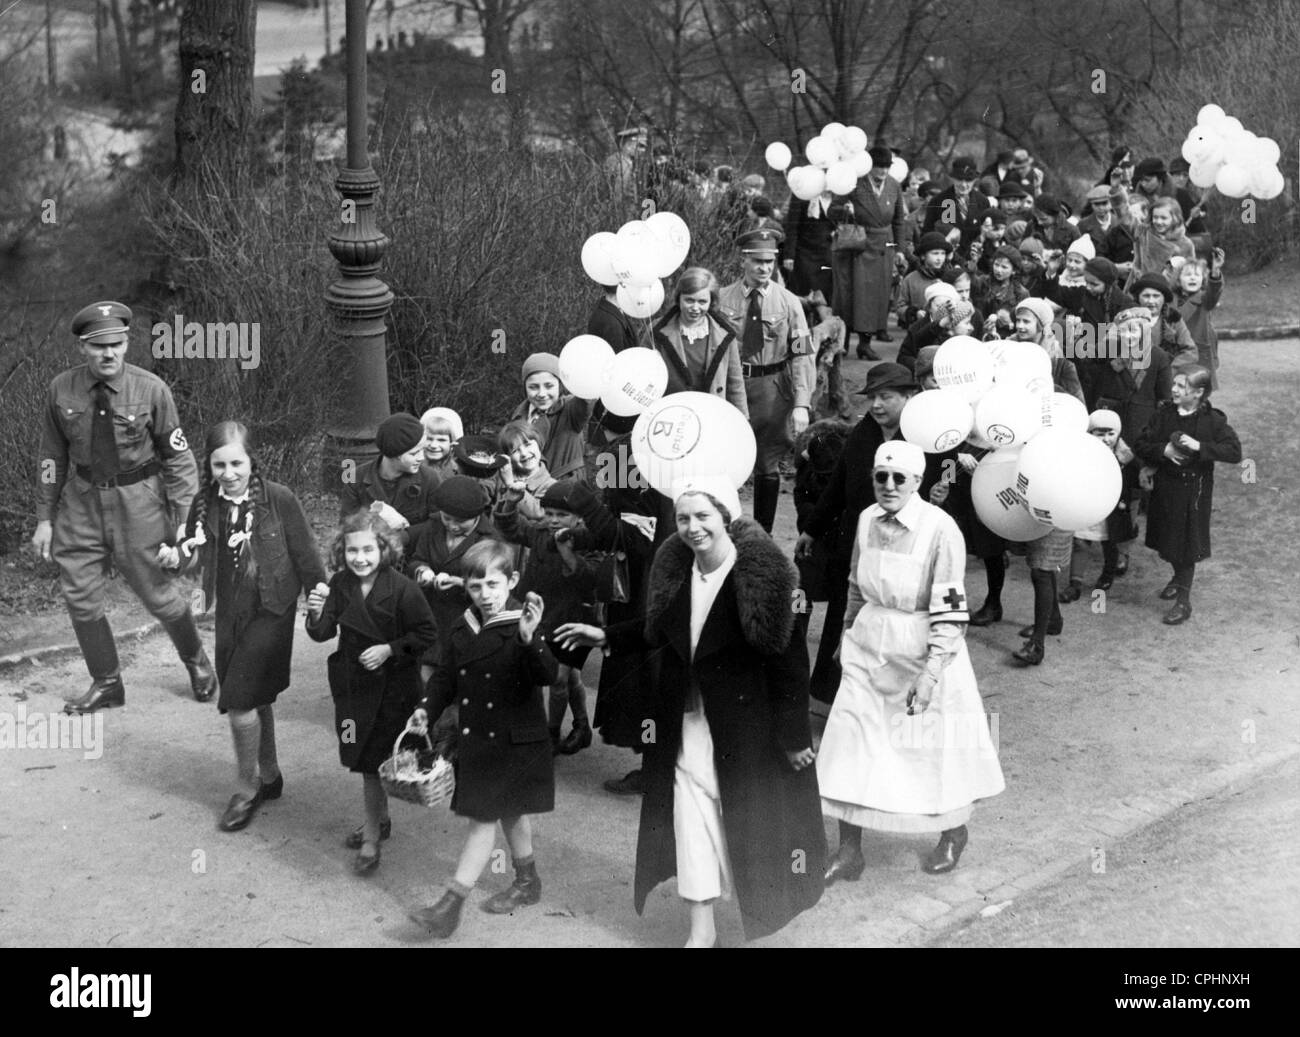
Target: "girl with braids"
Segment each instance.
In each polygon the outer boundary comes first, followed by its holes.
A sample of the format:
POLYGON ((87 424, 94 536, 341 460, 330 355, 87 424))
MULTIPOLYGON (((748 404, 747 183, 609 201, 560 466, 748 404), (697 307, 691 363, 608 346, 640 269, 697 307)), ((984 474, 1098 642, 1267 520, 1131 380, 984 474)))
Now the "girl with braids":
POLYGON ((263 801, 280 798, 284 782, 277 761, 273 705, 279 693, 289 686, 296 599, 303 590, 323 585, 326 575, 302 507, 288 487, 262 478, 247 428, 236 421, 216 423, 207 435, 201 487, 190 513, 181 550, 182 564, 201 568, 204 609, 216 604, 216 671, 220 684, 219 711, 229 716, 236 757, 236 790, 218 825, 225 832, 245 828, 263 801))

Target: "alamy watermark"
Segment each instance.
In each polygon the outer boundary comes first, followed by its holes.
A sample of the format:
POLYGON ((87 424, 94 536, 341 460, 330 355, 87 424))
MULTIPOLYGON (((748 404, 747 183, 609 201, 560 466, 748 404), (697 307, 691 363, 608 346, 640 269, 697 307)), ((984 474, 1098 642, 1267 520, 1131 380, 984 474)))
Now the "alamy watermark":
POLYGON ((0 711, 0 749, 52 749, 57 750, 70 749, 83 750, 83 759, 98 760, 103 754, 104 717, 102 713, 71 715, 62 713, 28 712, 25 705, 20 704, 14 712, 0 711))
POLYGON ((177 313, 173 323, 157 322, 151 328, 153 356, 158 359, 200 359, 239 360, 242 370, 256 369, 260 364, 260 322, 207 322, 186 321, 183 314, 177 313))

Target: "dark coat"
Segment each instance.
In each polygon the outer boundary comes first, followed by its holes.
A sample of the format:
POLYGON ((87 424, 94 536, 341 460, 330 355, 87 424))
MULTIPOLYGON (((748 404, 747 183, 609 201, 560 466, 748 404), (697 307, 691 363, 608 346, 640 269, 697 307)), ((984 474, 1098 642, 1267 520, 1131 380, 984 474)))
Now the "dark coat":
POLYGON ((977 187, 973 188, 968 195, 966 216, 964 220, 958 218, 958 205, 955 187, 951 185, 945 190, 930 198, 926 205, 924 220, 921 228, 923 233, 931 231, 940 223, 951 223, 961 230, 961 247, 964 251, 979 231, 979 225, 976 221, 976 217, 990 208, 988 196, 977 187))
POLYGON ((1128 443, 1135 443, 1154 415, 1158 407, 1171 399, 1173 378, 1172 361, 1162 348, 1152 346, 1149 363, 1139 386, 1132 371, 1127 368, 1117 371, 1107 362, 1103 365, 1091 365, 1090 370, 1095 372, 1095 379, 1092 384, 1093 398, 1086 403, 1093 409, 1103 408, 1113 410, 1120 415, 1122 424, 1121 437, 1128 443))
POLYGON ((828 303, 833 303, 833 276, 831 268, 832 249, 831 244, 836 225, 823 211, 816 219, 808 216, 809 202, 792 196, 784 220, 784 240, 781 246, 781 261, 791 260, 794 264, 788 275, 787 287, 797 295, 804 296, 814 290, 821 290, 828 303))
POLYGON ((420 527, 435 510, 432 503, 432 496, 441 480, 436 473, 423 467, 416 473, 403 473, 394 480, 385 480, 380 477, 379 468, 381 459, 376 459, 361 466, 356 473, 355 481, 345 483, 340 494, 340 520, 355 512, 368 509, 373 502, 380 501, 389 504, 411 524, 397 534, 404 548, 418 535, 420 527))
MULTIPOLYGON (((295 603, 302 592, 326 580, 326 573, 301 504, 287 487, 266 479, 254 484, 251 536, 231 585, 218 591, 216 583, 220 562, 222 514, 216 485, 211 488, 203 513, 204 544, 196 551, 191 565, 201 567, 204 609, 216 603, 216 668, 221 687, 220 710, 248 709, 271 703, 290 683, 295 603)), ((199 521, 197 508, 192 510, 186 536, 192 536, 199 521)))
POLYGON ((1179 415, 1176 405, 1171 402, 1161 405, 1133 447, 1142 463, 1157 468, 1148 510, 1146 545, 1156 550, 1162 559, 1177 568, 1199 562, 1211 556, 1210 527, 1213 504, 1213 475, 1215 462, 1235 464, 1241 462, 1242 452, 1238 436, 1227 422, 1225 414, 1203 402, 1197 411, 1185 417, 1179 415), (1163 455, 1175 432, 1183 432, 1200 443, 1200 450, 1183 465, 1175 464, 1163 455))
POLYGON ((791 637, 795 619, 791 604, 798 579, 792 564, 758 526, 742 518, 731 525, 737 558, 706 621, 691 661, 690 634, 692 551, 676 537, 666 542, 654 558, 646 621, 607 628, 612 651, 652 649, 659 692, 649 707, 655 739, 646 746, 643 767, 645 788, 637 850, 635 905, 640 914, 652 888, 676 874, 676 849, 673 818, 674 778, 689 687, 699 689, 713 741, 723 820, 739 905, 747 939, 774 933, 822 897, 826 849, 815 768, 794 772, 784 753, 811 747, 807 654, 801 639, 791 637))
POLYGON ((420 705, 436 720, 449 705, 456 705, 456 788, 450 807, 458 814, 484 822, 554 810, 554 779, 552 751, 541 687, 555 683, 558 668, 546 640, 536 635, 528 646, 519 641, 519 603, 511 599, 505 611, 481 627, 477 613, 469 610, 451 629, 420 705))
POLYGON ((340 570, 330 579, 330 593, 318 621, 307 615, 306 630, 312 639, 323 643, 339 633, 339 646, 327 661, 330 689, 335 705, 335 720, 341 762, 357 773, 376 773, 380 763, 391 754, 393 744, 422 694, 418 665, 420 654, 437 640, 438 632, 431 610, 415 583, 389 567, 378 572, 369 596, 362 598, 359 579, 348 570, 340 570), (376 670, 366 670, 359 661, 362 651, 379 644, 388 644, 395 654, 376 670))
MULTIPOLYGON (((556 480, 571 478, 585 481, 585 432, 588 419, 592 413, 590 401, 563 394, 548 411, 535 417, 531 422, 542 444, 542 455, 548 470, 556 480)), ((511 421, 528 421, 530 405, 526 399, 511 415, 511 421)))
MULTIPOLYGON (((436 511, 416 536, 408 553, 409 563, 413 571, 422 565, 427 565, 436 573, 447 573, 454 576, 463 576, 462 566, 465 553, 474 545, 484 540, 502 538, 487 516, 481 516, 475 528, 451 551, 447 550, 446 529, 436 511)), ((470 604, 469 597, 463 587, 452 587, 440 591, 430 584, 422 589, 434 615, 440 633, 446 634, 470 604)))
MULTIPOLYGON (((650 346, 649 336, 641 327, 644 322, 636 321, 622 312, 614 301, 601 297, 589 317, 586 333, 595 335, 606 341, 616 354, 634 346, 650 346)), ((597 400, 592 403, 589 424, 589 438, 594 438, 593 433, 600 428, 608 429, 612 433, 629 433, 635 424, 635 416, 627 417, 609 414, 601 402, 597 400)))

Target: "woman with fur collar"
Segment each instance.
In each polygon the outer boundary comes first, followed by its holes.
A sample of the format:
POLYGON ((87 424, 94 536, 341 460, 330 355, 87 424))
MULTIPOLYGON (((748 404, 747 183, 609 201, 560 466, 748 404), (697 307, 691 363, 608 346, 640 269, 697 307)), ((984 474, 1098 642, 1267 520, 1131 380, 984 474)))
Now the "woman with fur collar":
POLYGON ((569 623, 555 632, 562 646, 595 645, 612 652, 649 650, 656 696, 642 725, 647 737, 643 801, 637 852, 634 906, 640 914, 653 887, 676 875, 679 895, 690 904, 691 932, 687 947, 716 945, 713 903, 735 889, 747 939, 771 934, 820 900, 826 851, 808 711, 808 663, 804 642, 792 636, 797 575, 792 564, 759 525, 741 517, 738 494, 726 479, 697 478, 674 487, 677 536, 663 543, 653 562, 645 619, 599 628, 569 623))

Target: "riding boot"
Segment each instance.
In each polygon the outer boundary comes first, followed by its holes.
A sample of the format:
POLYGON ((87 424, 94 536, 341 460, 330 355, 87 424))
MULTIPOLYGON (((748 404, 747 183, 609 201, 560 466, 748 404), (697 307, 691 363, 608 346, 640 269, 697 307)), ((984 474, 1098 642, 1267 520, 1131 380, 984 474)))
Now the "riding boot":
POLYGON ((65 712, 72 714, 93 712, 98 709, 124 705, 124 687, 120 674, 120 664, 111 628, 106 616, 92 621, 73 620, 74 631, 92 680, 90 687, 84 695, 65 704, 65 712))
POLYGON ((203 702, 210 700, 219 687, 216 674, 202 644, 192 613, 186 611, 182 616, 163 624, 189 674, 192 692, 196 700, 203 702))

